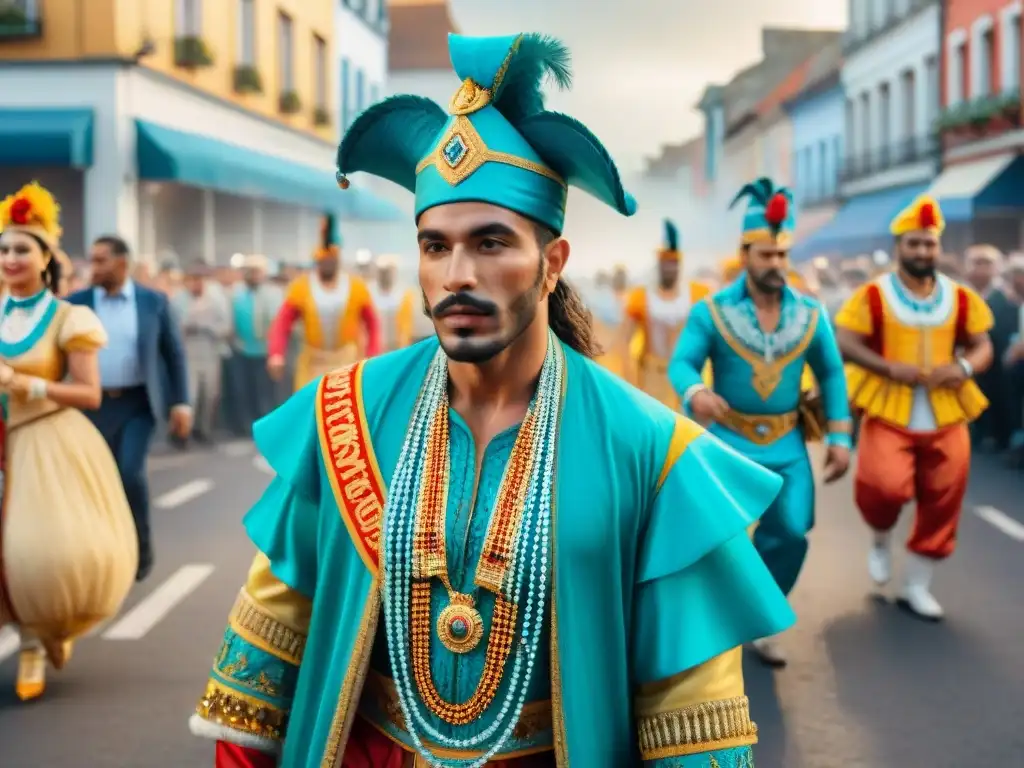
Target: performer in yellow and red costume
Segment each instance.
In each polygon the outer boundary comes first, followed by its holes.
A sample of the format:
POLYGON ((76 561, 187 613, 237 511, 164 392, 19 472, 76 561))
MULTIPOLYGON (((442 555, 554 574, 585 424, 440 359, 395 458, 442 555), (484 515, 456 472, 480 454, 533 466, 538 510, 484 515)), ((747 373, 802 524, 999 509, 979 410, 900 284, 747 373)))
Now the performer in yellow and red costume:
POLYGON ((673 409, 679 409, 679 399, 667 377, 667 366, 693 306, 710 294, 710 288, 703 283, 682 279, 683 255, 679 245, 678 230, 671 221, 665 220, 664 243, 658 254, 656 286, 637 286, 626 297, 625 316, 631 325, 630 360, 626 379, 673 409))
POLYGON ((907 544, 909 554, 900 601, 924 619, 939 620, 944 612, 930 591, 934 567, 953 553, 970 464, 970 442, 967 424, 983 412, 988 402, 972 378, 990 365, 993 352, 988 334, 994 318, 979 294, 937 272, 944 221, 938 202, 927 196, 918 198, 892 221, 897 267, 858 288, 836 316, 841 348, 847 363, 847 379, 852 405, 863 413, 855 488, 856 503, 874 535, 868 563, 871 577, 880 585, 888 582, 891 575, 890 535, 903 505, 917 499, 916 519, 907 544))
POLYGON ((294 386, 296 390, 334 369, 380 352, 380 324, 368 286, 360 277, 341 271, 341 249, 334 216, 328 215, 323 218, 321 244, 314 254, 315 264, 314 270, 295 279, 288 287, 285 299, 268 333, 268 366, 273 377, 278 378, 283 372, 294 322, 302 320, 304 332, 303 344, 296 366, 294 386))

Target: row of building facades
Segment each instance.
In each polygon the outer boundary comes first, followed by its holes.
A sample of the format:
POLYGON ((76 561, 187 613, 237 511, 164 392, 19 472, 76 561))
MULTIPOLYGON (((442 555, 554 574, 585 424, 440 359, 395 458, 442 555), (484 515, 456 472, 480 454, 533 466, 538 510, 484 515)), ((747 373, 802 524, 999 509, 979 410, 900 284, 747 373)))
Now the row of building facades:
POLYGON ((744 182, 764 174, 793 189, 799 212, 794 260, 847 257, 890 249, 889 221, 913 196, 928 191, 940 200, 947 219, 946 250, 959 250, 971 243, 987 242, 1007 251, 1024 247, 1024 127, 1022 123, 1022 3, 1015 0, 849 0, 849 28, 843 32, 778 29, 763 30, 761 60, 723 84, 708 85, 698 105, 705 122, 701 136, 667 148, 649 162, 645 173, 680 185, 686 204, 679 217, 687 228, 689 250, 710 258, 734 252, 740 212, 727 210, 732 197, 744 182))
POLYGON ((390 93, 436 81, 451 88, 445 38, 455 28, 445 0, 0 0, 0 194, 35 179, 52 189, 62 207, 65 249, 74 256, 82 255, 91 239, 106 233, 121 233, 144 259, 156 261, 224 263, 236 252, 263 254, 280 263, 306 263, 318 239, 320 217, 328 211, 340 217, 346 248, 385 250, 404 235, 408 197, 369 182, 340 191, 333 174, 338 138, 359 112, 390 93), (427 33, 439 38, 442 59, 427 33))

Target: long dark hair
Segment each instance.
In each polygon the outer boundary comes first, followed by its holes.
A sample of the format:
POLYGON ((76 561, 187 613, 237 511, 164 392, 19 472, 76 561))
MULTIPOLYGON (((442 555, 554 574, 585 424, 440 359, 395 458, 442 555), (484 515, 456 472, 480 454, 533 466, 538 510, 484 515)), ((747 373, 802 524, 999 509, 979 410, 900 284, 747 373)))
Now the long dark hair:
MULTIPOLYGON (((578 294, 563 278, 558 278, 554 290, 548 298, 548 314, 549 326, 558 338, 574 350, 587 357, 594 358, 602 354, 603 350, 595 338, 592 314, 578 294)), ((536 223, 537 243, 542 251, 558 237, 554 232, 536 223)))
POLYGON ((28 233, 38 244, 40 248, 48 258, 47 266, 42 273, 43 285, 57 296, 60 292, 60 283, 62 275, 62 271, 60 262, 54 252, 41 238, 34 234, 28 233))

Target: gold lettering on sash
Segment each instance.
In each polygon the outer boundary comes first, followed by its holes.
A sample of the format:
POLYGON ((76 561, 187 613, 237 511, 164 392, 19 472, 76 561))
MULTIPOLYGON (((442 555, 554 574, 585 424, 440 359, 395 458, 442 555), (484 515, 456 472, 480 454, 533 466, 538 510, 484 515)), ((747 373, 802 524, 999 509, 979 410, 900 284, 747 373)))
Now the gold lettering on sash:
POLYGON ((321 381, 318 393, 317 422, 325 468, 339 509, 353 542, 367 566, 376 575, 379 570, 379 552, 385 497, 384 486, 373 451, 365 415, 360 388, 362 361, 327 375, 321 381))

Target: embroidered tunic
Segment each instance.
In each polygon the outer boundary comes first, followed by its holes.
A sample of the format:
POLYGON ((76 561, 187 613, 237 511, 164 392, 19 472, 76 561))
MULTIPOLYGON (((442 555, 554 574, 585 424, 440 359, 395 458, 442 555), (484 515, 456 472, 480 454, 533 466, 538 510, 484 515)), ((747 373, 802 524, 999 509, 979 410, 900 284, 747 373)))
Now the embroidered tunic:
MULTIPOLYGON (((812 368, 821 389, 826 418, 835 430, 825 437, 827 441, 848 445, 850 419, 842 362, 831 326, 819 302, 787 287, 783 289, 779 324, 773 333, 761 331, 754 304, 747 291, 745 275, 696 307, 680 340, 669 368, 669 375, 677 392, 683 393, 684 403, 705 383, 701 376, 702 366, 709 359, 713 372, 713 388, 735 411, 752 416, 778 416, 797 412, 800 403, 805 366, 812 368)), ((710 428, 713 433, 760 463, 767 459, 784 463, 804 455, 804 438, 800 429, 793 429, 769 445, 759 445, 725 425, 715 424, 710 428)))
MULTIPOLYGON (((739 645, 787 627, 793 616, 744 532, 776 495, 779 479, 726 449, 692 422, 655 405, 600 367, 564 346, 566 389, 561 410, 553 520, 553 585, 543 645, 519 724, 501 756, 553 749, 556 765, 613 768, 637 764, 699 768, 744 766, 756 736, 743 692, 739 645)), ((237 605, 223 647, 192 725, 196 733, 264 750, 283 750, 283 764, 293 767, 339 766, 355 721, 371 723, 398 744, 410 744, 394 698, 390 666, 379 620, 379 551, 383 501, 428 364, 438 348, 432 339, 341 371, 303 389, 255 428, 256 444, 278 476, 244 523, 260 553, 237 605), (240 721, 229 718, 236 705, 252 714, 240 721)), ((474 478, 475 446, 461 418, 451 413, 451 463, 446 524, 447 560, 455 589, 469 589, 491 509, 518 427, 496 436, 486 448, 479 478, 474 478)), ((430 654, 434 683, 445 700, 464 701, 474 690, 482 668, 481 650, 457 656, 433 639, 430 654)), ((482 731, 498 714, 489 708, 480 719, 458 729, 461 737, 482 731)), ((494 597, 482 590, 478 603, 488 631, 494 597)), ((434 587, 432 623, 446 595, 434 587)))

